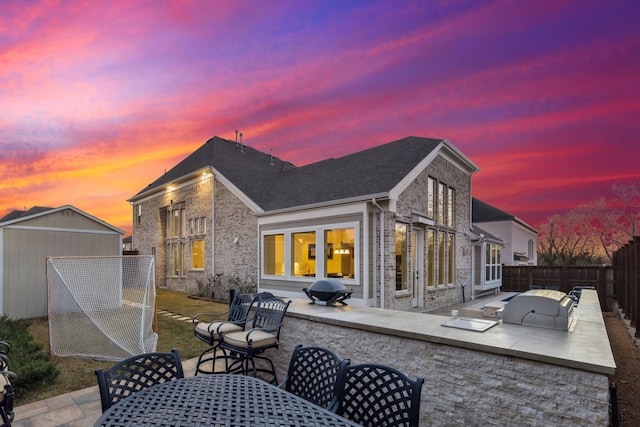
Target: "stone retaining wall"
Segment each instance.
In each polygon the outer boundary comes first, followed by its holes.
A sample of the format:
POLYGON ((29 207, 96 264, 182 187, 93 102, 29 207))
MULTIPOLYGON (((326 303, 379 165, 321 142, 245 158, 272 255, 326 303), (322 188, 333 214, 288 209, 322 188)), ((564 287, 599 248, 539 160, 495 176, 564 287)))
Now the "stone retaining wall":
POLYGON ((412 377, 421 376, 426 379, 422 389, 421 412, 421 425, 440 426, 464 425, 468 426, 513 425, 541 426, 558 425, 585 426, 608 426, 608 379, 606 375, 528 360, 478 351, 329 324, 287 315, 282 331, 280 348, 269 350, 267 356, 271 357, 277 368, 280 382, 284 379, 291 354, 296 344, 323 346, 332 349, 341 357, 351 359, 351 363, 371 362, 391 365, 412 377))

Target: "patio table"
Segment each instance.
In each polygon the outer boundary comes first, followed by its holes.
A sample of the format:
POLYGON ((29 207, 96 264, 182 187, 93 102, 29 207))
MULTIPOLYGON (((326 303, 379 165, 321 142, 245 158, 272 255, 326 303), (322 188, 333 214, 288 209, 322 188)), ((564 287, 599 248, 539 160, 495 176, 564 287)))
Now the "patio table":
POLYGON ((230 426, 353 426, 357 425, 325 409, 269 383, 249 376, 224 374, 212 374, 169 381, 138 392, 110 407, 95 423, 95 427, 120 426, 230 426))

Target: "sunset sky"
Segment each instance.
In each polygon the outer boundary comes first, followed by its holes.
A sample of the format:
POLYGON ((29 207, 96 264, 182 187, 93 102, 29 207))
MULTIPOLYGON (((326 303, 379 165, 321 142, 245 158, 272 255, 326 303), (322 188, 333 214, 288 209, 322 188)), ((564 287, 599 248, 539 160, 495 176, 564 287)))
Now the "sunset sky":
POLYGON ((539 0, 531 1, 358 1, 352 0, 206 1, 42 1, 0 0, 0 217, 13 210, 41 206, 55 207, 70 204, 130 233, 132 212, 127 200, 213 136, 234 139, 238 129, 245 144, 298 165, 339 156, 411 135, 448 139, 482 169, 473 178, 473 195, 534 225, 610 192, 613 182, 640 182, 640 1, 539 0))

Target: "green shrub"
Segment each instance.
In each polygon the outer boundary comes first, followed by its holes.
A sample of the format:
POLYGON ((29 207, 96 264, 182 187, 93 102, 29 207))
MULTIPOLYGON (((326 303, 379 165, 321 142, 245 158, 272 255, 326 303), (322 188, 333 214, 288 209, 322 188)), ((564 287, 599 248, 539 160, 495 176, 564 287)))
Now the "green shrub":
POLYGON ((12 320, 3 315, 0 319, 0 340, 8 343, 11 347, 9 354, 9 370, 17 374, 17 379, 14 383, 17 398, 27 392, 54 382, 61 374, 55 362, 51 360, 50 354, 44 351, 42 345, 34 341, 28 330, 30 322, 23 320, 12 320))

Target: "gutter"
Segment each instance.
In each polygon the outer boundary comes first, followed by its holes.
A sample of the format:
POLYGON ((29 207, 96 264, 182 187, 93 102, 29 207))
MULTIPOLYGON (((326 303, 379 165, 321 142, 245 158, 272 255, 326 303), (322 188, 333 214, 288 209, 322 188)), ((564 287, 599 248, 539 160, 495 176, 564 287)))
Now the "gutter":
POLYGON ((384 211, 382 207, 377 202, 375 196, 371 200, 372 204, 380 211, 380 249, 379 253, 380 259, 379 263, 380 267, 380 309, 385 307, 384 271, 385 267, 384 258, 384 211))

